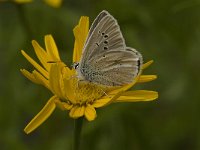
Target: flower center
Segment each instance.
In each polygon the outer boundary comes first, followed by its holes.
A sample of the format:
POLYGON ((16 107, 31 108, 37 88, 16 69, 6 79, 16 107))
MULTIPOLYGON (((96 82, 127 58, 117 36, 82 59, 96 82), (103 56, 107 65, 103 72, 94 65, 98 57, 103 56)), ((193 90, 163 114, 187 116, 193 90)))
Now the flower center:
POLYGON ((65 86, 65 92, 66 100, 74 105, 78 104, 76 105, 92 104, 95 100, 99 99, 104 96, 108 96, 106 93, 112 89, 111 87, 105 86, 90 82, 86 81, 79 81, 78 76, 77 78, 76 73, 74 70, 70 70, 72 71, 68 74, 64 74, 66 75, 64 80, 65 86))
POLYGON ((75 99, 76 103, 82 104, 87 103, 91 103, 97 99, 98 99, 103 96, 106 95, 106 90, 107 88, 102 86, 96 85, 96 84, 83 81, 79 81, 76 86, 74 91, 75 93, 75 99))

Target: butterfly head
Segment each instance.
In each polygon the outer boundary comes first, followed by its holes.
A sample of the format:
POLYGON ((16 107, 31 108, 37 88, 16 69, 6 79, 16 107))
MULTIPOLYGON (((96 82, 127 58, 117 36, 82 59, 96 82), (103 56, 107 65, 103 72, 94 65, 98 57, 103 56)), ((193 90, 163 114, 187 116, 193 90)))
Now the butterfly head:
POLYGON ((84 81, 85 79, 83 75, 81 73, 80 67, 80 63, 78 62, 74 62, 72 66, 73 69, 76 70, 76 76, 78 79, 78 81, 84 81))

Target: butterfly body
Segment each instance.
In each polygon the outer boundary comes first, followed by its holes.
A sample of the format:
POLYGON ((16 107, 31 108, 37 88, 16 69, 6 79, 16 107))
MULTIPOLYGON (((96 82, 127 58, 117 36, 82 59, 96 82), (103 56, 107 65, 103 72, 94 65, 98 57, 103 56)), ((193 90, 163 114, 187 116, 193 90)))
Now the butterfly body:
POLYGON ((91 27, 87 38, 84 46, 82 56, 77 68, 76 67, 77 76, 80 81, 86 81, 106 86, 119 86, 131 83, 136 76, 137 76, 141 69, 142 61, 142 55, 134 49, 129 47, 126 47, 125 42, 116 19, 112 16, 106 11, 102 11, 97 17, 93 23, 91 27))

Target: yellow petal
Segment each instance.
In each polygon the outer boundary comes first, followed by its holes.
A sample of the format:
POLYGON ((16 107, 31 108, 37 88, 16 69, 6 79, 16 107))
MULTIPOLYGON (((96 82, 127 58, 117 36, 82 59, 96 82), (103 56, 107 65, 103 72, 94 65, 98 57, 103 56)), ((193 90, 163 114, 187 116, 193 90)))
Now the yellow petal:
POLYGON ((57 102, 56 100, 56 105, 62 110, 70 110, 73 106, 74 105, 64 102, 62 102, 58 100, 57 102))
POLYGON ((65 65, 63 63, 59 62, 58 63, 52 64, 51 67, 49 75, 49 83, 52 90, 54 94, 61 98, 64 98, 64 86, 62 73, 62 69, 65 65))
POLYGON ((44 0, 44 2, 45 2, 50 6, 55 8, 59 8, 61 6, 62 2, 62 0, 44 0))
POLYGON ((52 59, 48 61, 56 61, 54 62, 59 61, 60 61, 60 58, 56 44, 52 36, 50 35, 46 35, 45 38, 45 44, 47 52, 47 54, 48 54, 50 58, 48 59, 52 59))
POLYGON ((104 96, 103 98, 97 100, 96 99, 92 105, 93 107, 97 108, 102 107, 109 104, 117 99, 121 94, 122 93, 124 92, 122 91, 118 92, 117 94, 113 95, 104 96))
POLYGON ((33 82, 37 84, 40 84, 40 80, 39 82, 38 79, 36 79, 34 75, 28 71, 24 69, 20 69, 21 73, 26 77, 33 82))
POLYGON ((92 105, 93 107, 98 108, 103 106, 107 104, 111 99, 112 98, 104 98, 96 100, 95 100, 93 104, 92 105))
POLYGON ((75 41, 74 47, 73 58, 73 62, 79 62, 80 60, 80 56, 81 58, 83 48, 88 34, 89 28, 89 18, 85 16, 82 16, 79 21, 79 24, 74 28, 73 33, 74 31, 75 41))
POLYGON ((146 63, 142 65, 142 70, 145 69, 150 66, 153 62, 153 60, 151 60, 146 63))
POLYGON ((69 116, 73 118, 78 118, 84 115, 85 110, 85 106, 74 106, 70 111, 69 116))
POLYGON ((49 76, 48 72, 44 69, 37 63, 28 55, 22 50, 21 52, 24 57, 38 70, 42 75, 48 79, 49 77, 49 76))
POLYGON ((65 98, 66 96, 68 100, 74 104, 76 103, 75 97, 75 93, 76 94, 74 90, 78 83, 76 82, 77 80, 75 77, 75 72, 74 70, 70 70, 68 67, 64 67, 63 71, 64 77, 63 75, 64 84, 65 98))
POLYGON ((49 58, 46 51, 34 40, 33 39, 32 44, 33 46, 36 54, 38 58, 42 64, 46 69, 48 72, 50 69, 50 64, 48 63, 49 59, 49 58))
POLYGON ((39 126, 51 115, 54 110, 56 106, 54 102, 56 98, 58 97, 54 96, 53 97, 52 96, 43 108, 31 121, 25 128, 24 130, 26 134, 28 134, 34 130, 39 126))
POLYGON ((51 90, 49 85, 49 81, 45 78, 38 72, 35 70, 32 72, 36 80, 40 82, 40 84, 41 84, 50 90, 51 90))
POLYGON ((156 79, 158 77, 155 75, 141 75, 138 80, 137 83, 140 83, 149 82, 156 79))
POLYGON ((90 121, 94 120, 96 117, 96 111, 94 107, 89 104, 88 104, 85 109, 85 114, 84 114, 87 120, 90 121))
MULTIPOLYGON (((64 80, 64 84, 65 98, 66 96, 68 100, 74 104, 76 103, 75 96, 76 92, 75 94, 74 87, 72 86, 74 86, 72 81, 70 79, 66 78, 64 80)), ((76 84, 78 83, 73 83, 76 84)))
POLYGON ((154 100, 158 98, 158 93, 155 91, 141 90, 137 90, 135 91, 129 91, 122 93, 120 97, 114 101, 117 102, 132 102, 145 101, 149 101, 154 100))
POLYGON ((37 71, 35 70, 31 73, 24 69, 19 70, 21 71, 23 75, 33 82, 37 84, 40 84, 44 86, 50 90, 51 90, 49 86, 49 84, 48 80, 37 71))
POLYGON ((75 72, 76 74, 75 70, 73 70, 69 69, 66 65, 62 70, 63 74, 63 77, 67 79, 71 79, 75 77, 76 76, 75 72))

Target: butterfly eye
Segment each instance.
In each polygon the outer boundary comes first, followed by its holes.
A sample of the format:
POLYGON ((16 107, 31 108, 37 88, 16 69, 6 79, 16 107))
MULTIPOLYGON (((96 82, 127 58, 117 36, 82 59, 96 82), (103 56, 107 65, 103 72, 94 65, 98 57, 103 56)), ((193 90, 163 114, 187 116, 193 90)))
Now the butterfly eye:
POLYGON ((73 66, 75 70, 76 69, 79 67, 79 63, 75 63, 73 66))
POLYGON ((106 33, 102 32, 102 36, 106 33))

